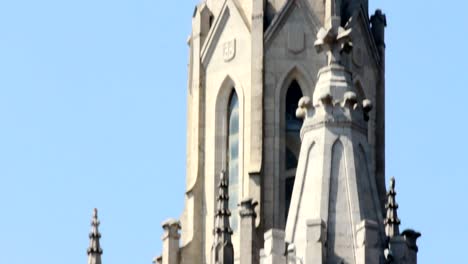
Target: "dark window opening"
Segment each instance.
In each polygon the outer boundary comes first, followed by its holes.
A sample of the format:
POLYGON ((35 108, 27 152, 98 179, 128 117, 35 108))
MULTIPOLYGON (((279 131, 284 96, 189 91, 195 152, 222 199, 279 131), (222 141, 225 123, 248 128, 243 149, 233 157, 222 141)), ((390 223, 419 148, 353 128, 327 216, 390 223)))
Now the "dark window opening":
POLYGON ((285 192, 285 215, 286 221, 288 214, 292 196, 299 153, 301 144, 300 139, 300 130, 304 121, 296 116, 296 109, 297 109, 299 100, 303 97, 302 91, 297 81, 294 80, 290 85, 286 94, 285 111, 285 147, 284 151, 285 155, 284 159, 285 161, 285 170, 283 175, 285 182, 284 190, 285 192))

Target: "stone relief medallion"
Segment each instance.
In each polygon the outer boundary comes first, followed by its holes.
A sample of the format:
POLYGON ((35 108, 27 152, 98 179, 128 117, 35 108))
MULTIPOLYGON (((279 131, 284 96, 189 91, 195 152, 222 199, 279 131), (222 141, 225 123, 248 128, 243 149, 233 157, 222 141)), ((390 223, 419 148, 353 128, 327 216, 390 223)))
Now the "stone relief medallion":
POLYGON ((292 25, 289 27, 288 34, 288 46, 287 44, 288 49, 291 53, 298 54, 305 50, 305 34, 301 26, 296 25, 292 25))
POLYGON ((361 47, 357 46, 358 47, 353 47, 352 58, 352 60, 355 66, 360 67, 364 66, 363 65, 363 52, 361 47))
POLYGON ((234 59, 236 54, 236 39, 231 39, 233 40, 228 41, 223 44, 223 57, 225 62, 228 62, 234 59))

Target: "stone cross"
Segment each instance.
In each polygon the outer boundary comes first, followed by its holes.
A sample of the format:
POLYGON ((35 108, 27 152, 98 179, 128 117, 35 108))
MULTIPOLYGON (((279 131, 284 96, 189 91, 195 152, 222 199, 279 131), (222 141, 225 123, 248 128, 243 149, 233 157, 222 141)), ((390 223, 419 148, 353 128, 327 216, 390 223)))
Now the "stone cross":
POLYGON ((341 60, 341 52, 350 52, 352 47, 351 36, 352 29, 344 29, 341 25, 341 16, 339 12, 341 4, 341 0, 326 0, 325 21, 325 26, 320 29, 317 35, 317 39, 315 45, 317 52, 320 53, 324 51, 327 53, 328 61, 328 65, 339 64, 341 60))

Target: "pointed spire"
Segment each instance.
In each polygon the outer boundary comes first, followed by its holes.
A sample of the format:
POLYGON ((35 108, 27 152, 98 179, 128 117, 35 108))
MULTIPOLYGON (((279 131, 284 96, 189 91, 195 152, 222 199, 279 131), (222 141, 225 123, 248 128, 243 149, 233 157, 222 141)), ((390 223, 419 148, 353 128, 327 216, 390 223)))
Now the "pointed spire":
POLYGON ((228 190, 229 186, 229 181, 226 174, 223 170, 220 174, 219 191, 217 198, 217 206, 215 214, 214 242, 212 249, 212 264, 234 264, 234 254, 233 247, 231 239, 232 231, 229 220, 231 214, 229 208, 229 194, 228 190))
POLYGON ((95 207, 92 218, 91 225, 91 231, 89 235, 90 240, 90 244, 88 250, 87 249, 88 259, 88 264, 102 264, 101 260, 101 256, 103 252, 100 246, 100 239, 101 235, 98 228, 100 224, 99 220, 98 219, 98 211, 95 207))
POLYGON ((385 229, 387 237, 391 238, 400 235, 399 227, 400 223, 400 221, 397 214, 398 205, 395 198, 396 197, 395 184, 395 179, 396 178, 392 177, 390 183, 390 187, 388 192, 387 193, 387 202, 385 207, 386 209, 386 217, 384 221, 385 227, 385 229))

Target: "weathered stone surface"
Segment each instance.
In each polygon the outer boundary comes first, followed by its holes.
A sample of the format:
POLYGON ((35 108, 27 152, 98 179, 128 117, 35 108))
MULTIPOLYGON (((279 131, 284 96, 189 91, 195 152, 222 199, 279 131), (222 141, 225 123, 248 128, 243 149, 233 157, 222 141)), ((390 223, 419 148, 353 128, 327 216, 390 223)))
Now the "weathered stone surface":
POLYGON ((228 175, 237 181, 231 203, 242 203, 240 208, 233 209, 232 222, 240 223, 231 236, 235 263, 258 263, 260 256, 259 248, 264 247, 261 259, 267 263, 284 263, 286 256, 289 263, 332 263, 341 257, 347 260, 359 255, 370 256, 366 247, 358 247, 357 236, 368 237, 371 229, 359 229, 358 225, 363 221, 379 222, 379 248, 383 250, 385 238, 383 227, 382 210, 386 199, 385 180, 385 17, 380 10, 369 20, 368 0, 351 1, 281 0, 254 1, 250 0, 206 0, 197 5, 193 15, 192 32, 188 42, 190 51, 188 87, 187 162, 187 182, 185 208, 181 218, 182 233, 179 263, 209 263, 213 257, 211 248, 216 239, 212 233, 216 226, 216 201, 219 171, 228 170, 231 155, 229 145, 228 105, 234 92, 239 99, 236 175, 228 175), (302 146, 299 133, 294 135, 289 110, 298 104, 305 121, 301 131, 302 146), (264 231, 272 229, 285 230, 291 252, 286 253, 286 244, 271 232, 264 238, 264 231), (292 103, 287 99, 296 84, 304 100, 292 103), (252 201, 258 201, 258 205, 250 208, 252 201), (352 45, 355 51, 348 54, 352 45))

